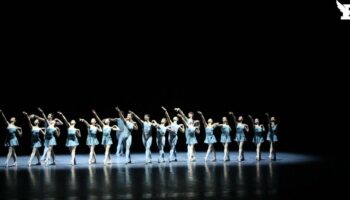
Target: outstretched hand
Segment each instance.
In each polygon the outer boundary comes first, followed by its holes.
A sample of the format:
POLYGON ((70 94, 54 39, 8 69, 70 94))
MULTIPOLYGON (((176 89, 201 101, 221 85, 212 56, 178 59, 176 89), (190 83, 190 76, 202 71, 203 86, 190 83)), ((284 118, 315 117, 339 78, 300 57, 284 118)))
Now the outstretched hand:
POLYGON ((43 111, 39 106, 38 109, 40 112, 44 112, 43 111))
POLYGON ((62 115, 62 112, 58 111, 57 113, 60 115, 62 115))
POLYGON ((233 115, 235 114, 231 111, 230 110, 229 115, 233 115))
POLYGON ((167 111, 165 107, 164 106, 160 107, 165 111, 167 111))
POLYGON ((201 111, 197 111, 198 114, 202 115, 202 112, 201 111))
POLYGON ((28 116, 27 112, 23 111, 22 113, 27 116, 28 116))

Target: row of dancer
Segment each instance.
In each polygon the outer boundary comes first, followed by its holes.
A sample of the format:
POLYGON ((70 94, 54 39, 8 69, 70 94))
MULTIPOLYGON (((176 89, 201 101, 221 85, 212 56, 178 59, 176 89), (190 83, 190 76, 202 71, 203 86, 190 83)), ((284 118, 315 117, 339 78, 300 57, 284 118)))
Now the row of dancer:
MULTIPOLYGON (((168 141, 170 146, 169 161, 177 161, 176 154, 177 136, 178 132, 185 133, 187 148, 188 161, 196 161, 195 148, 194 148, 197 143, 196 134, 200 134, 200 120, 193 120, 194 112, 189 112, 187 117, 179 107, 174 109, 179 113, 171 119, 167 110, 163 106, 162 108, 165 112, 165 116, 158 124, 155 120, 151 120, 149 114, 145 114, 143 120, 131 110, 124 118, 123 112, 116 106, 119 117, 115 118, 106 118, 101 120, 95 110, 92 111, 95 117, 89 123, 84 119, 78 119, 85 124, 88 130, 86 142, 90 149, 89 158, 89 164, 96 163, 95 145, 100 144, 97 138, 97 132, 102 132, 102 139, 101 143, 105 148, 105 155, 104 164, 111 164, 110 146, 113 144, 111 134, 112 130, 117 132, 117 154, 120 155, 124 148, 125 150, 126 163, 131 163, 130 148, 132 141, 132 132, 138 129, 138 124, 132 119, 135 118, 142 128, 142 140, 145 147, 146 164, 151 162, 152 127, 156 127, 157 133, 156 142, 159 149, 159 155, 158 162, 165 162, 164 148, 165 144, 165 136, 168 132, 168 141), (111 122, 116 122, 117 125, 110 125, 111 122), (178 123, 180 118, 183 122, 183 124, 178 123)), ((68 131, 66 145, 69 149, 71 153, 71 164, 76 165, 75 155, 76 147, 80 144, 77 137, 81 137, 81 133, 79 129, 75 128, 76 121, 73 119, 69 122, 62 112, 58 112, 62 119, 54 118, 52 113, 46 116, 44 112, 39 108, 42 117, 34 114, 29 115, 25 112, 23 112, 27 119, 32 130, 31 141, 33 149, 28 164, 30 166, 35 155, 38 160, 37 165, 40 165, 40 158, 39 149, 42 145, 39 135, 44 134, 44 144, 45 148, 42 158, 47 166, 51 160, 51 165, 55 164, 55 156, 53 148, 57 144, 55 136, 59 137, 61 132, 59 126, 66 124, 68 131), (46 127, 39 127, 39 122, 44 122, 46 127)), ((216 123, 210 118, 206 121, 202 113, 198 110, 202 123, 204 124, 206 136, 204 142, 208 144, 208 149, 205 158, 206 162, 210 154, 214 155, 211 161, 216 161, 216 153, 213 145, 217 142, 214 132, 214 128, 221 128, 220 142, 224 145, 224 161, 229 161, 229 145, 232 141, 230 136, 231 130, 227 117, 222 117, 222 123, 216 123)), ((22 128, 15 125, 16 120, 15 116, 11 118, 9 123, 3 113, 0 109, 1 116, 7 124, 7 136, 4 145, 9 147, 7 158, 5 164, 7 167, 11 157, 14 161, 12 166, 16 165, 17 156, 16 158, 15 148, 18 144, 16 133, 22 136, 22 128)), ((249 126, 243 122, 243 117, 239 116, 237 121, 234 113, 228 112, 233 119, 236 132, 235 140, 239 145, 238 160, 243 162, 244 158, 243 145, 246 140, 245 132, 249 132, 249 126)), ((263 125, 259 123, 259 118, 254 120, 249 114, 249 118, 254 127, 252 132, 254 133, 253 142, 256 144, 257 160, 261 160, 260 146, 264 142, 263 133, 265 129, 263 125)), ((270 141, 270 153, 269 157, 272 161, 276 159, 276 154, 274 144, 277 140, 276 130, 277 126, 275 118, 271 117, 266 113, 268 120, 268 129, 267 140, 270 141)))

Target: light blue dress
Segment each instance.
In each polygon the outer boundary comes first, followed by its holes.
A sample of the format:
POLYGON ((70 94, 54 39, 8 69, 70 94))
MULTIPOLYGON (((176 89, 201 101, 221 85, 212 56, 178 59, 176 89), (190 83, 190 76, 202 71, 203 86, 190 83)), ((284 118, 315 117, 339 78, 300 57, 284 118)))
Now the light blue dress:
POLYGON ((272 126, 272 134, 270 129, 267 135, 267 139, 268 141, 272 141, 274 142, 278 141, 278 138, 276 134, 277 130, 277 124, 276 124, 272 126))
POLYGON ((193 145, 191 144, 196 144, 198 143, 196 137, 195 132, 196 134, 196 130, 199 128, 192 126, 194 125, 189 125, 187 129, 186 130, 186 144, 193 145))
POLYGON ((104 126, 103 129, 102 133, 103 132, 102 140, 101 144, 104 145, 109 145, 113 144, 111 136, 111 133, 112 127, 108 126, 104 126))
POLYGON ((77 129, 72 127, 69 127, 68 130, 68 134, 66 144, 67 147, 71 147, 78 146, 79 144, 78 140, 76 136, 77 129))
POLYGON ((95 126, 90 125, 89 129, 88 130, 88 135, 86 141, 86 145, 90 146, 94 145, 98 145, 99 143, 98 139, 97 138, 97 132, 98 128, 95 126))
POLYGON ((209 144, 213 144, 217 142, 217 141, 214 134, 214 127, 207 127, 205 128, 206 136, 204 142, 204 143, 209 144))
POLYGON ((18 146, 19 144, 16 136, 17 128, 15 125, 11 124, 9 124, 7 128, 7 137, 5 142, 5 146, 9 147, 18 146))
POLYGON ((241 123, 238 123, 236 127, 236 136, 235 141, 239 142, 243 142, 246 141, 246 137, 244 131, 245 125, 241 123))
POLYGON ((255 131, 255 136, 253 138, 253 143, 259 144, 257 143, 263 143, 264 141, 263 135, 262 134, 262 130, 263 130, 261 126, 259 125, 254 125, 255 131))
POLYGON ((56 129, 53 125, 49 125, 46 130, 44 145, 46 147, 53 146, 57 145, 55 136, 54 135, 57 130, 56 129))
POLYGON ((41 142, 40 137, 39 138, 41 128, 37 127, 32 127, 31 143, 31 144, 33 148, 38 148, 42 146, 41 142))
POLYGON ((223 124, 221 128, 221 135, 220 142, 224 144, 227 143, 231 143, 231 139, 230 134, 231 129, 229 125, 225 124, 223 124))

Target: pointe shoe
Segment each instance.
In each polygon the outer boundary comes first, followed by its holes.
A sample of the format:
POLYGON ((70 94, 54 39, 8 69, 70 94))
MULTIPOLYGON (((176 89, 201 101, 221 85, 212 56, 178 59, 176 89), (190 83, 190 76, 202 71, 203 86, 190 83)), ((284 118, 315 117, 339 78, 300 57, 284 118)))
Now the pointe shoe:
POLYGON ((41 162, 39 162, 34 165, 39 166, 41 165, 41 162))
POLYGON ((131 164, 131 163, 130 159, 129 161, 126 161, 125 164, 131 164))
POLYGON ((152 163, 152 161, 151 160, 147 160, 146 163, 147 164, 152 163))
POLYGON ((216 162, 216 158, 212 158, 214 159, 211 159, 211 162, 216 162))
POLYGON ((31 162, 28 162, 28 166, 30 167, 31 166, 31 162))

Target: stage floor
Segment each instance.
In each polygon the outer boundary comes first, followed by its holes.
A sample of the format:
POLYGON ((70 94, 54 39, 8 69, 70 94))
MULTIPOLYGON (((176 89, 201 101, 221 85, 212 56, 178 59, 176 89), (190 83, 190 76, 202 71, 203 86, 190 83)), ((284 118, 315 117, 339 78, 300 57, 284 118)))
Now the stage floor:
MULTIPOLYGON (((144 153, 132 154, 132 164, 124 164, 124 158, 118 158, 113 154, 113 165, 103 166, 103 155, 97 155, 97 164, 88 165, 88 155, 77 155, 77 166, 69 166, 69 155, 56 155, 56 165, 48 166, 27 166, 29 156, 18 156, 18 167, 0 167, 1 182, 0 193, 3 199, 13 199, 27 198, 36 199, 116 199, 134 199, 144 198, 148 199, 163 198, 170 198, 181 199, 186 198, 201 199, 205 198, 218 199, 264 199, 297 198, 298 194, 315 193, 326 186, 323 173, 327 168, 322 159, 314 156, 290 153, 277 153, 277 161, 269 161, 267 151, 262 154, 263 160, 256 162, 255 157, 255 152, 245 152, 246 161, 240 162, 236 161, 237 153, 231 152, 231 162, 222 162, 223 152, 217 153, 217 162, 204 161, 205 152, 197 152, 197 162, 187 162, 185 152, 178 153, 178 162, 157 163, 158 153, 152 153, 153 163, 145 164, 144 153)), ((0 163, 4 163, 6 157, 0 157, 0 163)))

